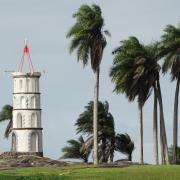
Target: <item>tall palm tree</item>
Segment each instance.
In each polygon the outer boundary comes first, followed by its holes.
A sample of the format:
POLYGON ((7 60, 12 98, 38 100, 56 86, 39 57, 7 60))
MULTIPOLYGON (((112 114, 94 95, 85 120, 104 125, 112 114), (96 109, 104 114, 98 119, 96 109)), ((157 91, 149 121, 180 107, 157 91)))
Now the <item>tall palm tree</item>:
POLYGON ((127 155, 128 156, 128 160, 131 161, 132 161, 132 153, 135 147, 134 146, 134 142, 133 142, 128 134, 117 134, 115 138, 115 150, 127 155))
POLYGON ((82 136, 80 136, 78 140, 71 139, 66 142, 70 145, 65 147, 62 150, 63 154, 64 153, 62 157, 60 158, 68 159, 66 158, 81 159, 86 163, 88 162, 88 158, 90 154, 91 150, 92 149, 87 150, 87 147, 85 150, 84 144, 85 142, 82 136))
POLYGON ((9 120, 9 122, 6 128, 4 135, 5 138, 8 138, 10 133, 11 133, 12 123, 12 115, 13 107, 10 105, 7 105, 3 106, 1 111, 0 114, 0 122, 6 121, 9 120))
POLYGON ((108 31, 103 31, 104 21, 100 7, 94 4, 92 6, 84 5, 82 5, 79 9, 73 16, 76 20, 75 24, 72 26, 67 34, 67 38, 71 38, 70 49, 70 53, 74 51, 75 50, 77 50, 77 60, 82 62, 83 65, 86 66, 88 62, 89 58, 90 60, 92 69, 94 73, 95 78, 94 85, 94 108, 93 112, 94 116, 93 115, 94 145, 94 164, 97 165, 98 163, 98 151, 97 132, 98 126, 97 128, 98 122, 98 110, 99 88, 99 79, 100 65, 102 58, 104 49, 106 45, 106 42, 105 35, 103 34, 110 35, 108 31))
MULTIPOLYGON (((110 112, 109 111, 109 105, 107 101, 103 102, 105 103, 99 102, 98 107, 98 120, 99 118, 98 125, 98 143, 99 151, 98 149, 99 154, 98 156, 100 161, 103 162, 107 162, 109 158, 113 161, 113 157, 114 151, 110 150, 112 149, 110 148, 114 146, 114 138, 115 134, 114 119, 110 112)), ((93 138, 92 133, 93 135, 93 103, 95 102, 90 101, 86 107, 85 105, 85 111, 81 114, 79 116, 75 124, 77 127, 77 133, 82 133, 88 136, 88 138, 85 143, 87 147, 93 147, 92 142, 93 138)))
POLYGON ((163 73, 167 73, 168 70, 170 70, 171 78, 172 81, 176 81, 176 86, 174 102, 173 124, 173 162, 176 163, 177 163, 177 149, 178 143, 177 145, 178 139, 178 99, 179 95, 180 75, 180 25, 177 26, 179 27, 175 27, 171 25, 167 25, 165 29, 164 28, 164 33, 161 38, 161 41, 160 52, 162 56, 165 56, 163 66, 163 73))
POLYGON ((159 164, 158 150, 158 130, 157 107, 157 103, 159 103, 160 111, 160 136, 161 152, 162 164, 165 164, 165 159, 167 163, 169 162, 168 157, 168 151, 166 135, 165 128, 164 120, 163 105, 161 93, 161 89, 159 79, 160 65, 157 63, 162 57, 159 51, 159 42, 155 42, 145 47, 147 48, 146 49, 147 53, 148 56, 145 56, 151 63, 149 67, 150 67, 150 73, 149 71, 150 76, 152 74, 153 79, 153 83, 151 83, 151 86, 153 86, 154 94, 154 101, 153 120, 153 135, 154 149, 154 153, 155 163, 158 164, 159 164))
POLYGON ((115 81, 115 87, 114 91, 119 94, 120 93, 125 93, 129 101, 133 101, 137 97, 138 102, 139 114, 139 135, 140 157, 140 163, 143 164, 143 138, 142 109, 146 101, 151 93, 152 89, 156 90, 154 94, 158 99, 160 107, 161 124, 163 135, 162 134, 163 139, 164 149, 166 149, 166 156, 167 154, 167 142, 166 138, 164 120, 161 94, 159 80, 159 72, 160 68, 157 62, 159 55, 155 50, 157 49, 157 43, 148 46, 142 45, 136 37, 131 37, 127 40, 121 41, 121 46, 115 49, 114 53, 115 55, 113 63, 113 67, 111 69, 110 75, 114 83, 115 81))
POLYGON ((144 61, 144 60, 141 55, 144 51, 144 47, 141 45, 136 37, 131 37, 127 40, 121 41, 122 45, 114 50, 113 54, 115 54, 114 60, 113 62, 113 66, 111 69, 110 75, 112 79, 113 82, 115 82, 115 87, 114 91, 119 94, 120 93, 125 93, 129 101, 133 101, 137 96, 138 100, 139 118, 138 125, 139 123, 139 136, 140 156, 140 163, 143 164, 143 120, 142 122, 143 117, 142 110, 144 103, 147 98, 149 94, 149 88, 148 86, 144 86, 146 78, 145 80, 143 76, 142 76, 144 72, 144 68, 142 65, 144 61))

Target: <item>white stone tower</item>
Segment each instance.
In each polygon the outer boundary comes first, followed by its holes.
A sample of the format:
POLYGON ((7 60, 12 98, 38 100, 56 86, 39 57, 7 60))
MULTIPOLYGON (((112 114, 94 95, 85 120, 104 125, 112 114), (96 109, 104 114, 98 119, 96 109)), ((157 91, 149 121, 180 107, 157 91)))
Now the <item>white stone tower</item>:
MULTIPOLYGON (((39 79, 41 75, 41 73, 32 71, 33 72, 22 72, 22 68, 17 72, 12 73, 13 77, 13 117, 12 140, 12 151, 17 152, 28 153, 43 156, 42 139, 41 113, 40 95, 39 86, 39 79)), ((29 49, 25 51, 25 48, 28 48, 26 44, 24 50, 24 54, 29 53, 29 49)), ((30 60, 27 61, 31 61, 31 58, 30 60)))

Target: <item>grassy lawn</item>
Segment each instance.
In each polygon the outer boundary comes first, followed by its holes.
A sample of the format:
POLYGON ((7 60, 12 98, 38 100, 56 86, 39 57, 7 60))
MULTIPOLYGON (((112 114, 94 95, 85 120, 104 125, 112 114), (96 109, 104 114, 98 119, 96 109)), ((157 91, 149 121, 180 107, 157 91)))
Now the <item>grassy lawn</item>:
POLYGON ((134 166, 123 168, 95 168, 91 166, 81 166, 59 167, 53 167, 31 168, 17 168, 7 169, 0 170, 0 180, 21 179, 44 180, 48 179, 51 180, 55 179, 70 180, 78 179, 85 180, 92 180, 96 179, 101 180, 111 180, 115 179, 119 180, 180 180, 180 166, 160 166, 147 165, 143 166, 134 166))

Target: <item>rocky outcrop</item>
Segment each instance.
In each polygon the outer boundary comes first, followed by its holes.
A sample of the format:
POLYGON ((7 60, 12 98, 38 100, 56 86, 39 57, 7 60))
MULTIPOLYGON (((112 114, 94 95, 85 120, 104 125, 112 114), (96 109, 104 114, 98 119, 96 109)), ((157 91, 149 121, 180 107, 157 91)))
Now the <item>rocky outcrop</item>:
POLYGON ((0 168, 15 167, 42 167, 53 166, 57 167, 62 166, 66 166, 71 165, 67 162, 66 162, 55 160, 45 157, 37 156, 36 154, 32 153, 23 153, 9 152, 5 152, 0 155, 0 168))

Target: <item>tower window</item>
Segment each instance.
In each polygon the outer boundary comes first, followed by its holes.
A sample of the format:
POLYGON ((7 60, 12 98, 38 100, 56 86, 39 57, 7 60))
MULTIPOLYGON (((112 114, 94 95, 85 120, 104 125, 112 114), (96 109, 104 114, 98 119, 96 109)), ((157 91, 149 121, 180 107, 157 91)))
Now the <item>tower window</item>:
POLYGON ((39 84, 38 79, 35 79, 35 83, 36 89, 35 88, 36 92, 39 92, 39 84))
POLYGON ((17 119, 17 128, 22 128, 22 115, 19 113, 18 112, 17 119))
POLYGON ((33 92, 35 92, 35 81, 34 77, 31 81, 32 89, 33 92))
POLYGON ((30 91, 30 79, 27 79, 26 83, 27 81, 27 91, 30 91))
POLYGON ((31 108, 35 108, 36 105, 35 100, 35 96, 32 96, 31 99, 31 108))
POLYGON ((37 127, 37 116, 34 112, 31 116, 31 127, 37 127))
POLYGON ((17 144, 16 140, 16 136, 14 132, 12 135, 12 148, 11 146, 12 150, 12 151, 16 151, 16 142, 17 144))
POLYGON ((16 84, 16 80, 14 80, 14 89, 16 89, 17 85, 16 84))
POLYGON ((37 133, 33 132, 31 135, 31 151, 34 152, 38 152, 38 143, 39 139, 37 138, 39 138, 37 133))
POLYGON ((26 108, 26 100, 24 96, 21 96, 20 101, 20 108, 26 108))
POLYGON ((20 79, 20 89, 24 88, 23 87, 23 81, 24 80, 20 79))

